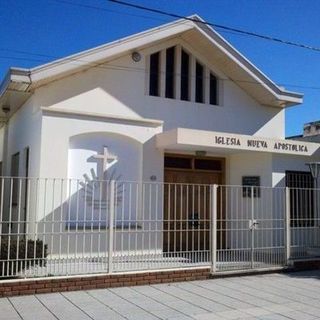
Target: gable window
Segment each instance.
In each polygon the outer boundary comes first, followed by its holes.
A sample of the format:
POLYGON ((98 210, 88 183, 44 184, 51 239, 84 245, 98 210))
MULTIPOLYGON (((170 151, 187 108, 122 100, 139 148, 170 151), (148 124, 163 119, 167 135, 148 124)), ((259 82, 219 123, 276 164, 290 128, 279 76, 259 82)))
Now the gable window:
POLYGON ((189 101, 189 84, 190 80, 189 69, 190 62, 189 61, 189 56, 183 49, 181 52, 181 100, 189 101))
POLYGON ((216 76, 211 73, 210 74, 209 85, 210 91, 209 100, 210 98, 209 103, 213 105, 218 105, 218 80, 216 76))
POLYGON ((165 97, 168 98, 174 98, 174 80, 175 62, 175 58, 174 60, 175 54, 175 47, 171 47, 166 50, 166 68, 165 87, 165 97))
POLYGON ((154 96, 159 96, 160 88, 159 89, 160 79, 160 52, 156 52, 156 53, 150 55, 150 68, 149 87, 149 95, 154 96))
POLYGON ((195 101, 199 103, 203 103, 204 101, 204 67, 198 62, 196 62, 196 70, 195 75, 196 73, 195 90, 195 101))
POLYGON ((149 95, 152 96, 189 101, 206 104, 217 105, 221 102, 219 97, 220 85, 218 77, 214 73, 210 71, 210 67, 191 55, 188 51, 176 44, 175 46, 167 47, 154 53, 150 54, 148 61, 149 65, 148 67, 149 73, 147 79, 149 83, 147 90, 149 95), (207 70, 209 71, 207 75, 207 70))

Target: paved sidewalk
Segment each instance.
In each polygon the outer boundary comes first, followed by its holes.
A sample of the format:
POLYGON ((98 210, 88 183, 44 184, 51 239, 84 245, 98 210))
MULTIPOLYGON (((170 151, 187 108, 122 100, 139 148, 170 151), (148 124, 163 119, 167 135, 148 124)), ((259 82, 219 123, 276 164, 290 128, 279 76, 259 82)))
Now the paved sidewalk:
POLYGON ((0 299, 0 319, 10 320, 17 319, 44 320, 57 319, 75 320, 101 319, 105 320, 122 319, 136 320, 157 319, 169 319, 173 320, 192 319, 204 320, 227 319, 299 319, 303 320, 320 319, 320 270, 287 274, 275 274, 239 277, 168 284, 83 291, 4 298, 0 299))

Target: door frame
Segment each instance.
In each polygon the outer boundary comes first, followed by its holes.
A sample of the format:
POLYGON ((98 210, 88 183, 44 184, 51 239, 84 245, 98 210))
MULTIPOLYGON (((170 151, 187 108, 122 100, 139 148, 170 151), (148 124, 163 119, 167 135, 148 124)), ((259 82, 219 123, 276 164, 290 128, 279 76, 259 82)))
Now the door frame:
MULTIPOLYGON (((164 163, 164 184, 169 183, 175 183, 166 180, 166 172, 177 172, 186 173, 190 172, 195 173, 200 172, 202 175, 206 173, 209 175, 213 173, 220 174, 220 181, 219 185, 224 185, 226 177, 226 159, 222 157, 210 156, 199 156, 190 154, 170 153, 164 153, 164 161, 165 163, 165 157, 174 157, 187 159, 191 159, 191 167, 189 168, 170 167, 166 167, 164 163), (195 159, 206 160, 215 160, 220 162, 221 166, 220 170, 196 169, 195 166, 195 159)), ((222 196, 217 199, 218 205, 219 207, 223 206, 223 203, 219 204, 220 200, 224 202, 225 201, 223 196, 222 196)), ((163 241, 164 249, 165 247, 165 238, 164 236, 163 241)), ((165 224, 164 222, 164 227, 163 231, 166 233, 165 224)), ((217 232, 217 242, 220 237, 217 232)), ((222 242, 218 247, 224 246, 222 242)), ((219 209, 218 212, 224 213, 219 209)), ((209 185, 211 182, 206 183, 209 185)), ((165 218, 165 212, 164 214, 164 220, 165 218)), ((211 214, 210 216, 210 222, 211 220, 211 214)), ((164 206, 165 209, 165 203, 164 206)))
MULTIPOLYGON (((164 153, 164 157, 163 158, 165 163, 165 158, 166 157, 171 157, 184 158, 191 159, 192 166, 193 167, 189 169, 187 168, 183 168, 165 167, 164 163, 164 173, 166 170, 171 171, 184 171, 191 172, 189 171, 204 172, 210 172, 221 173, 221 184, 224 185, 226 180, 226 158, 222 157, 210 156, 199 156, 191 154, 169 153, 164 153), (195 169, 194 166, 194 161, 195 159, 204 160, 216 160, 221 162, 221 170, 213 170, 195 169)), ((168 181, 163 181, 166 182, 168 181)))

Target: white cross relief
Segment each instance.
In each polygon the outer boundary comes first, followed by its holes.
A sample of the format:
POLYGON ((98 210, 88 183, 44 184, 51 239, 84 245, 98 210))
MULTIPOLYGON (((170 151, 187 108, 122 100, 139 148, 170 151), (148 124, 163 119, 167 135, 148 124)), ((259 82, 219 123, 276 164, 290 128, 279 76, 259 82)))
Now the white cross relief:
POLYGON ((99 154, 93 155, 93 158, 100 160, 102 160, 103 168, 103 172, 104 172, 109 168, 116 163, 118 159, 117 157, 110 154, 109 155, 108 149, 109 148, 105 147, 103 149, 103 154, 99 154))

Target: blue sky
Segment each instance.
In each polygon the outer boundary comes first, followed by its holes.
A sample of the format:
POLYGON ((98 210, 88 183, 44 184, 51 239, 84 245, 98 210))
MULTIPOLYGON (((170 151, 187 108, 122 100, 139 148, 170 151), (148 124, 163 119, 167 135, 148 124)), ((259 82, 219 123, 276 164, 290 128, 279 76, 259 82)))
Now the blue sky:
MULTIPOLYGON (((61 57, 105 43, 143 30, 174 20, 170 18, 121 6, 104 0, 64 0, 71 3, 100 7, 105 10, 92 9, 49 0, 0 0, 0 75, 2 79, 9 66, 32 67, 54 59, 45 56, 61 57), (16 50, 46 55, 39 56, 14 52, 16 50)), ((320 1, 314 0, 163 0, 156 1, 148 0, 126 0, 134 3, 173 12, 182 15, 198 14, 207 21, 281 38, 314 46, 320 48, 320 21, 319 17, 320 1)), ((287 89, 304 93, 304 102, 301 106, 290 108, 286 111, 286 132, 287 136, 301 133, 303 123, 320 119, 320 89, 312 89, 303 87, 320 87, 320 53, 235 34, 217 29, 220 33, 276 83, 285 85, 287 89)))

